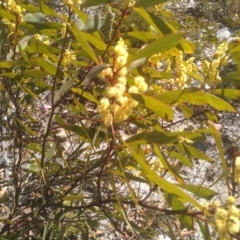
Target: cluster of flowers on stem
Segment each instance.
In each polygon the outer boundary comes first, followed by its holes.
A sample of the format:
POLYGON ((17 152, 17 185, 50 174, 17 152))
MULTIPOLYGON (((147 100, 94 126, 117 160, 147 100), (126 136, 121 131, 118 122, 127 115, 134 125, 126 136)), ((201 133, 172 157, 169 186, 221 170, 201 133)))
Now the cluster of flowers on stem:
POLYGON ((82 1, 83 0, 64 0, 65 4, 69 6, 73 6, 77 7, 77 6, 81 5, 82 1))
POLYGON ((235 161, 234 176, 234 181, 239 184, 240 184, 240 157, 237 157, 235 161))
POLYGON ((106 126, 109 126, 113 123, 111 122, 118 123, 125 121, 133 112, 133 108, 137 106, 138 103, 130 97, 126 96, 125 92, 132 93, 143 93, 147 90, 148 86, 142 76, 138 76, 134 78, 134 85, 128 88, 127 87, 127 78, 126 80, 127 68, 124 66, 127 62, 128 55, 127 48, 123 40, 121 38, 117 44, 114 48, 113 67, 105 68, 99 75, 99 77, 109 83, 109 85, 106 89, 105 93, 105 97, 102 98, 98 107, 98 111, 100 114, 101 118, 106 126))
POLYGON ((217 229, 219 237, 220 240, 230 239, 230 235, 235 236, 233 235, 239 234, 240 230, 240 211, 235 205, 235 199, 233 196, 229 196, 227 200, 227 203, 225 208, 219 207, 219 203, 217 202, 213 203, 210 208, 212 210, 210 211, 214 213, 214 219, 217 229))
MULTIPOLYGON (((10 11, 12 13, 16 16, 16 22, 19 23, 23 22, 23 13, 25 12, 25 8, 24 10, 19 4, 17 4, 15 0, 7 0, 6 2, 6 6, 10 11)), ((15 28, 15 23, 12 22, 5 18, 3 18, 3 23, 7 25, 11 31, 15 28)))
POLYGON ((208 77, 205 79, 205 83, 210 84, 216 84, 221 82, 221 78, 219 74, 220 68, 225 65, 226 65, 228 61, 228 57, 226 54, 226 52, 228 48, 228 43, 226 42, 224 42, 220 44, 216 50, 213 56, 213 59, 211 63, 209 61, 205 60, 203 62, 203 73, 208 77))

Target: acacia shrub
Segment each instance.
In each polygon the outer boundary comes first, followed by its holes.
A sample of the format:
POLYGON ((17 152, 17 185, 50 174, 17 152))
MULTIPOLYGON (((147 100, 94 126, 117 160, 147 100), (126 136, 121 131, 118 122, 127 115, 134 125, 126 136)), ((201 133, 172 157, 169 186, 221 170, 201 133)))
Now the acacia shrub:
MULTIPOLYGON (((209 208, 199 200, 210 200, 218 193, 201 185, 188 184, 181 175, 180 165, 192 167, 196 158, 211 162, 215 161, 195 147, 194 143, 206 141, 205 134, 211 134, 216 141, 221 161, 223 173, 230 173, 219 176, 226 179, 226 190, 231 196, 236 194, 230 187, 230 181, 235 186, 238 174, 238 161, 231 175, 227 166, 218 130, 212 122, 216 121, 216 111, 236 112, 234 108, 227 102, 217 96, 233 99, 239 97, 239 90, 233 89, 224 90, 215 88, 223 80, 219 74, 220 69, 231 58, 237 62, 238 46, 228 46, 227 41, 220 44, 211 60, 203 59, 201 68, 196 63, 194 57, 194 45, 184 39, 184 34, 179 32, 179 24, 168 20, 162 4, 168 1, 146 1, 89 1, 84 2, 67 0, 63 2, 66 12, 58 12, 44 1, 39 1, 35 6, 32 2, 8 0, 1 5, 1 36, 0 47, 2 55, 0 65, 2 138, 3 166, 6 170, 2 180, 1 200, 7 216, 1 218, 1 237, 7 239, 66 239, 79 236, 83 239, 97 238, 102 224, 108 222, 112 225, 117 236, 127 239, 153 238, 157 234, 166 232, 173 239, 181 233, 170 224, 177 219, 181 224, 181 228, 193 229, 197 221, 205 238, 211 239, 209 227, 218 229, 220 236, 230 236, 239 233, 233 225, 234 231, 227 232, 228 220, 234 215, 234 220, 238 225, 239 215, 227 214, 219 226, 219 205, 214 202, 209 208), (108 18, 103 14, 94 14, 88 9, 101 5, 115 17, 111 19, 109 31, 102 31, 108 18), (202 124, 198 124, 190 131, 173 128, 180 123, 184 126, 187 121, 198 120, 204 116, 202 124), (130 24, 132 15, 140 17, 146 26, 143 30, 136 24, 130 29, 124 24, 130 24), (181 113, 182 119, 176 117, 177 111, 181 113), (210 87, 205 90, 206 83, 210 87)), ((231 73, 225 77, 224 81, 233 81, 231 73)), ((229 199, 231 206, 235 206, 234 199, 229 199)))

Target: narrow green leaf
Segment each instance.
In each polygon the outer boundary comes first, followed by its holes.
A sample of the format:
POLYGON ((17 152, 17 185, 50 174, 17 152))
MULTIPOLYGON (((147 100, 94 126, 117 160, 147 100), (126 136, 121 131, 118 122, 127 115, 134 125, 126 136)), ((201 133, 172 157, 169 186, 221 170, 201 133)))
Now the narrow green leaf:
POLYGON ((1 52, 4 45, 7 39, 8 35, 10 31, 8 27, 4 25, 3 24, 0 30, 0 52, 1 52))
POLYGON ((149 15, 157 27, 160 32, 164 35, 166 35, 172 33, 179 31, 176 29, 170 24, 165 20, 164 20, 157 16, 153 14, 149 13, 149 15))
POLYGON ((41 31, 49 29, 60 30, 63 28, 62 24, 55 22, 47 22, 43 23, 35 22, 30 22, 27 24, 32 25, 33 29, 30 30, 24 34, 24 36, 36 34, 39 34, 41 31))
POLYGON ((226 159, 225 158, 224 153, 223 146, 221 138, 220 133, 214 126, 210 121, 208 121, 209 127, 209 129, 204 129, 200 131, 203 132, 212 134, 212 135, 216 143, 221 161, 223 170, 227 169, 226 159))
POLYGON ((86 31, 88 31, 86 32, 92 33, 102 28, 105 22, 106 19, 107 18, 99 14, 95 14, 93 15, 89 15, 86 22, 85 23, 84 28, 81 30, 86 31))
POLYGON ((6 19, 10 21, 15 21, 16 19, 16 17, 8 11, 4 10, 1 6, 0 9, 0 15, 1 17, 6 19))
POLYGON ((132 156, 133 156, 140 166, 144 175, 150 180, 154 183, 156 184, 168 193, 175 195, 183 201, 192 203, 195 207, 202 208, 200 204, 190 196, 181 190, 175 185, 167 181, 163 178, 158 176, 156 172, 152 170, 151 169, 147 164, 145 158, 137 154, 135 150, 126 143, 127 142, 122 141, 122 144, 128 149, 132 156))
POLYGON ((16 119, 19 123, 26 131, 27 132, 32 135, 35 136, 37 135, 37 132, 34 131, 28 127, 28 126, 18 119, 16 119))
POLYGON ((72 79, 70 80, 65 82, 55 94, 54 98, 54 102, 58 101, 60 96, 62 96, 60 95, 70 90, 75 80, 76 79, 72 79))
POLYGON ((84 199, 86 197, 82 195, 68 195, 63 197, 62 196, 62 200, 69 201, 76 200, 80 200, 80 201, 84 199))
POLYGON ((99 38, 91 34, 84 32, 82 32, 83 37, 89 41, 93 46, 100 50, 105 50, 107 45, 99 38))
POLYGON ((169 155, 172 157, 173 157, 179 160, 179 162, 180 162, 184 165, 190 167, 194 166, 193 165, 193 164, 190 159, 189 159, 186 157, 185 157, 179 153, 174 151, 171 151, 169 155))
POLYGON ((149 132, 143 132, 135 135, 131 137, 126 140, 127 143, 133 145, 150 144, 154 143, 163 145, 172 143, 177 142, 182 138, 186 138, 186 139, 198 142, 199 140, 200 142, 205 141, 206 138, 202 135, 202 134, 194 132, 162 132, 153 131, 149 132))
POLYGON ((194 87, 190 87, 192 88, 188 88, 181 90, 177 90, 161 93, 163 94, 161 94, 154 97, 168 104, 184 103, 185 102, 192 104, 201 105, 209 105, 214 108, 218 110, 223 111, 236 112, 236 111, 230 104, 223 100, 213 95, 206 93, 199 89, 194 87))
POLYGON ((25 91, 31 96, 34 98, 38 98, 38 95, 33 92, 32 90, 27 87, 23 85, 20 86, 23 88, 24 92, 25 91))
POLYGON ((54 143, 52 147, 51 145, 51 148, 47 150, 47 151, 44 158, 44 163, 46 163, 49 159, 50 161, 50 159, 54 153, 56 149, 59 144, 58 142, 56 143, 54 143))
POLYGON ((154 0, 148 1, 144 0, 140 0, 133 6, 136 7, 141 7, 145 8, 160 4, 167 2, 169 0, 154 0))
POLYGON ((172 120, 173 118, 174 113, 171 107, 163 102, 151 96, 146 95, 142 94, 130 94, 131 97, 135 100, 142 105, 155 113, 163 119, 165 119, 168 121, 172 120))
POLYGON ((47 5, 43 2, 45 1, 38 1, 41 12, 46 15, 51 16, 59 17, 58 13, 56 12, 47 5))
POLYGON ((104 64, 99 64, 93 67, 88 73, 85 77, 83 81, 83 84, 86 85, 93 79, 97 77, 98 75, 99 74, 105 69, 111 66, 109 65, 111 64, 107 64, 103 63, 104 64))
POLYGON ((128 70, 129 73, 132 69, 145 65, 147 62, 147 58, 142 58, 140 59, 139 59, 133 62, 129 65, 127 70, 128 70))
POLYGON ((181 143, 176 145, 178 149, 184 153, 185 154, 192 156, 193 158, 197 158, 198 159, 207 161, 211 162, 215 161, 213 159, 206 155, 202 152, 196 148, 194 148, 194 147, 187 144, 181 143))
POLYGON ((70 27, 71 30, 75 37, 77 41, 82 47, 84 51, 88 54, 92 61, 93 60, 97 65, 99 62, 99 61, 95 53, 90 45, 87 40, 82 33, 82 32, 74 22, 73 21, 70 27))
POLYGON ((37 62, 39 66, 43 68, 44 70, 53 75, 55 75, 57 70, 57 66, 49 61, 42 59, 43 58, 32 57, 31 60, 32 62, 32 60, 37 62))
POLYGON ((0 62, 0 68, 11 68, 15 66, 16 66, 16 62, 14 61, 9 61, 5 62, 0 62))
POLYGON ((225 83, 233 83, 238 86, 240 86, 240 71, 235 71, 233 72, 232 72, 228 74, 227 75, 222 77, 222 82, 225 83))
POLYGON ((208 221, 203 221, 203 223, 202 223, 199 221, 201 220, 196 218, 196 220, 199 226, 200 230, 202 234, 202 239, 205 240, 212 240, 211 234, 209 229, 209 225, 208 221))
POLYGON ((161 32, 156 25, 150 15, 145 9, 141 8, 133 8, 135 12, 136 12, 149 23, 149 25, 153 27, 158 33, 159 36, 162 36, 162 33, 161 32))
POLYGON ((88 0, 86 1, 82 4, 81 5, 82 8, 85 8, 95 6, 109 4, 115 1, 113 0, 88 0))
POLYGON ((88 138, 88 136, 87 136, 85 131, 82 127, 77 125, 70 124, 68 125, 61 125, 61 129, 62 128, 66 130, 70 131, 77 134, 81 137, 88 138))
POLYGON ((26 13, 23 18, 24 21, 27 22, 40 22, 46 18, 46 15, 42 14, 44 13, 39 12, 37 13, 26 13))
POLYGON ((23 50, 21 44, 17 43, 19 44, 16 46, 18 46, 18 50, 20 53, 22 57, 23 57, 26 62, 30 63, 29 57, 28 56, 26 52, 24 51, 23 50))
POLYGON ((83 89, 77 88, 72 88, 71 90, 76 93, 89 100, 96 103, 97 104, 99 104, 98 100, 90 93, 82 90, 83 89))
POLYGON ((214 94, 222 98, 226 98, 235 100, 239 100, 240 98, 240 90, 236 89, 229 89, 223 88, 221 89, 215 89, 213 90, 213 94, 214 94))
MULTIPOLYGON (((182 210, 186 208, 186 206, 178 199, 174 195, 170 194, 166 194, 166 198, 169 205, 170 203, 171 208, 174 210, 182 210)), ((188 216, 184 214, 180 214, 178 215, 177 215, 179 220, 183 225, 184 227, 188 229, 192 229, 193 227, 193 217, 188 216)))
POLYGON ((217 178, 216 176, 214 182, 209 185, 209 187, 212 187, 218 182, 224 178, 225 178, 230 175, 232 170, 230 167, 226 169, 222 171, 222 172, 217 178))
POLYGON ((178 184, 176 185, 184 189, 193 193, 194 195, 207 200, 211 200, 214 196, 218 194, 218 193, 208 188, 202 186, 189 184, 185 185, 187 184, 178 184))
POLYGON ((172 33, 156 39, 156 40, 145 47, 138 52, 137 51, 136 55, 131 58, 129 63, 145 57, 149 57, 155 54, 157 54, 165 51, 170 49, 178 44, 181 40, 183 36, 183 34, 181 33, 172 33))
POLYGON ((133 37, 139 39, 144 42, 147 42, 151 40, 156 38, 156 35, 152 33, 141 31, 134 31, 132 32, 128 32, 127 35, 131 37, 133 37))
POLYGON ((189 119, 190 118, 191 118, 194 113, 193 109, 185 104, 178 104, 178 107, 182 112, 185 116, 185 117, 189 119))
POLYGON ((164 168, 164 169, 168 170, 169 173, 176 178, 176 179, 179 183, 183 183, 183 179, 182 178, 178 173, 169 163, 163 156, 156 144, 153 144, 154 153, 155 153, 159 160, 162 164, 164 168))

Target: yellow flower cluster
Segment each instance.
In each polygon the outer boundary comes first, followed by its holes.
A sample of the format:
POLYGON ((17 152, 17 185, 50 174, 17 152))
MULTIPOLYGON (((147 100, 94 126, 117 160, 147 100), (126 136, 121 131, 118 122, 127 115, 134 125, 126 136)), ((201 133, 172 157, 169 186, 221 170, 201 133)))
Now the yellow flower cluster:
POLYGON ((15 26, 15 23, 13 23, 7 19, 5 18, 3 18, 2 21, 5 25, 7 25, 11 33, 12 32, 13 32, 15 28, 16 24, 15 26))
POLYGON ((17 22, 20 23, 23 21, 23 13, 25 10, 26 9, 22 9, 20 5, 17 4, 15 0, 8 0, 6 1, 7 7, 8 9, 17 16, 17 22))
POLYGON ((71 50, 66 50, 63 57, 62 64, 65 68, 66 66, 71 64, 72 62, 72 61, 76 60, 76 55, 73 54, 71 50))
POLYGON ((136 2, 135 0, 119 0, 120 9, 124 9, 129 7, 133 7, 136 2))
POLYGON ((160 12, 164 10, 166 5, 166 3, 162 3, 162 4, 155 5, 151 7, 148 8, 148 11, 152 13, 156 13, 155 14, 160 12))
POLYGON ((217 206, 216 207, 214 215, 215 222, 219 236, 219 239, 229 239, 229 234, 231 235, 235 235, 239 233, 240 231, 240 211, 235 205, 235 199, 233 196, 229 196, 227 200, 227 208, 221 208, 217 206))
POLYGON ((237 157, 235 163, 234 180, 236 183, 240 184, 240 157, 237 157))
MULTIPOLYGON (((124 96, 127 91, 127 78, 126 80, 127 69, 125 65, 127 61, 128 53, 124 42, 121 38, 117 44, 114 48, 113 68, 107 68, 102 71, 98 76, 106 81, 108 81, 110 84, 106 89, 105 97, 101 99, 98 108, 101 118, 106 126, 110 126, 112 122, 119 123, 125 121, 133 112, 133 108, 137 106, 138 103, 130 97, 124 96)), ((148 87, 143 77, 138 76, 134 78, 134 85, 129 88, 128 91, 130 93, 142 93, 146 91, 148 87)))
POLYGON ((50 45, 50 41, 48 37, 43 35, 37 34, 34 35, 35 39, 42 41, 45 45, 50 45))
POLYGON ((207 73, 208 78, 206 79, 205 83, 210 84, 215 83, 213 84, 219 83, 221 82, 221 78, 219 75, 219 71, 221 67, 222 66, 223 66, 227 63, 228 57, 226 54, 226 52, 228 48, 228 43, 226 42, 222 42, 218 47, 213 56, 213 60, 211 63, 206 60, 202 63, 204 63, 203 65, 204 69, 203 70, 206 75, 207 73))
POLYGON ((67 5, 72 6, 76 6, 76 7, 80 5, 82 2, 81 0, 64 0, 64 3, 67 5))

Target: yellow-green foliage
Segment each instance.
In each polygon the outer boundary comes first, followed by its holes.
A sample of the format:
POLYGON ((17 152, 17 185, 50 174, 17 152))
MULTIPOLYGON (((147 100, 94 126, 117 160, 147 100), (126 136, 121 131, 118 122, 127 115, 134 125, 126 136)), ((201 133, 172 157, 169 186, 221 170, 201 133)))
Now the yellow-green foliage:
POLYGON ((100 223, 111 225, 118 235, 126 239, 153 239, 157 228, 165 231, 169 228, 168 234, 172 239, 179 238, 179 229, 174 227, 174 222, 181 222, 181 228, 192 229, 196 221, 205 228, 204 239, 210 239, 208 226, 215 227, 221 238, 239 234, 239 211, 236 207, 233 198, 228 198, 228 208, 215 206, 215 226, 209 213, 202 203, 202 199, 211 200, 217 193, 202 184, 190 183, 183 173, 181 166, 194 168, 196 158, 209 162, 216 161, 197 148, 195 143, 206 141, 206 134, 215 138, 221 161, 223 173, 219 178, 225 179, 225 191, 234 196, 236 192, 230 186, 229 181, 235 187, 239 182, 239 157, 236 160, 231 173, 227 167, 219 132, 212 121, 217 121, 217 111, 237 112, 227 99, 235 100, 239 98, 240 91, 236 89, 223 90, 217 86, 227 82, 239 81, 239 72, 230 73, 226 76, 221 75, 221 69, 230 61, 238 62, 239 46, 224 42, 217 44, 215 52, 207 59, 195 60, 194 46, 180 31, 180 24, 172 21, 174 14, 164 9, 167 5, 167 1, 113 1, 95 0, 83 1, 63 0, 56 11, 52 4, 42 0, 30 2, 7 0, 0 5, 1 22, 0 27, 0 100, 2 133, 1 138, 4 173, 1 184, 9 187, 9 194, 1 190, 1 203, 7 214, 0 216, 2 224, 0 234, 5 239, 63 239, 69 236, 98 237, 100 223), (95 14, 101 8, 101 14, 95 14), (147 189, 143 194, 143 185, 147 189), (192 123, 191 130, 188 123, 192 123))

